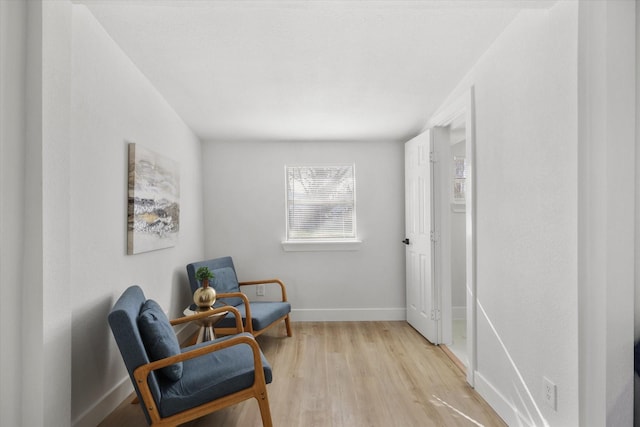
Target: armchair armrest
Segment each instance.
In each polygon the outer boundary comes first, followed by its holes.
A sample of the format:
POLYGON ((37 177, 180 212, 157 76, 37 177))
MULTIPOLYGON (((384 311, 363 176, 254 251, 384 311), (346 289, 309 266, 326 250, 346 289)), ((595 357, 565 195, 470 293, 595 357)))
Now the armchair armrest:
POLYGON ((216 295, 216 298, 226 298, 237 297, 242 299, 245 308, 246 324, 244 327, 245 331, 253 334, 253 330, 251 317, 251 313, 249 301, 248 297, 244 293, 240 292, 230 292, 228 293, 221 293, 216 295))
POLYGON ((141 395, 143 401, 152 420, 156 422, 160 420, 160 414, 156 407, 148 382, 148 377, 151 372, 176 363, 198 357, 233 346, 238 345, 245 344, 249 345, 253 353, 254 372, 254 385, 260 382, 264 383, 265 379, 260 350, 258 345, 253 336, 241 335, 192 350, 142 365, 135 369, 133 374, 141 395))
POLYGON ((287 300, 286 288, 283 282, 280 279, 274 278, 272 279, 265 279, 261 280, 249 281, 239 282, 240 287, 241 286, 253 285, 266 284, 276 283, 280 286, 281 292, 281 297, 283 302, 286 302, 287 300))

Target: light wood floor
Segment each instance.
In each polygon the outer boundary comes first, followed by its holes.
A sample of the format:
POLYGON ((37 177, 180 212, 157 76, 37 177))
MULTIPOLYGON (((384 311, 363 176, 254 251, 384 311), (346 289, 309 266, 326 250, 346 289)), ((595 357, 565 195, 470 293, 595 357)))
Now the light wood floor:
MULTIPOLYGON (((360 427, 395 426, 399 427, 456 426, 502 426, 506 425, 473 389, 467 386, 463 375, 438 347, 432 345, 405 322, 293 322, 293 338, 284 337, 284 326, 259 337, 258 341, 273 369, 274 378, 268 389, 273 422, 275 427, 360 427)), ((252 399, 183 425, 191 427, 218 426, 262 426, 257 403, 252 399)), ((141 409, 126 400, 100 426, 134 427, 146 425, 141 409)))

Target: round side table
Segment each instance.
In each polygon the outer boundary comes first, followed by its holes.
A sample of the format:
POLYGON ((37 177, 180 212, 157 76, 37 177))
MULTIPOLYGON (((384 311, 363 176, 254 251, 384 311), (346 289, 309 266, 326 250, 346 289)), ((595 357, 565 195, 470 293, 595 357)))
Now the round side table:
MULTIPOLYGON (((200 326, 197 338, 195 344, 213 340, 215 336, 214 326, 228 314, 228 310, 223 312, 212 313, 211 316, 196 320, 195 322, 200 326)), ((200 311, 194 310, 190 307, 187 307, 183 313, 186 316, 188 316, 200 313, 200 311)))

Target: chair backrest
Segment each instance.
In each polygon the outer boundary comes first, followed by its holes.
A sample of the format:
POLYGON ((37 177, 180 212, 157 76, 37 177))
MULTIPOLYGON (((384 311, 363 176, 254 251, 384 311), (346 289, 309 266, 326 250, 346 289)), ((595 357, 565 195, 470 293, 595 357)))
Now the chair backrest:
MULTIPOLYGON (((146 299, 142 290, 139 286, 134 285, 126 289, 114 305, 108 316, 108 321, 133 385, 138 396, 142 401, 140 393, 133 375, 134 370, 140 366, 150 362, 139 331, 137 321, 142 305, 145 303, 146 299)), ((153 396, 157 404, 160 400, 160 390, 155 372, 151 372, 149 380, 149 385, 153 396)), ((141 405, 148 422, 150 425, 151 421, 145 405, 141 405)))
MULTIPOLYGON (((209 282, 213 286, 217 293, 221 293, 240 292, 238 281, 233 262, 231 257, 223 257, 214 259, 191 263, 186 266, 187 272, 192 293, 196 291, 200 285, 195 276, 196 271, 201 267, 207 266, 215 275, 214 279, 209 282)), ((242 298, 223 298, 226 303, 233 306, 239 306, 242 302, 242 298)))

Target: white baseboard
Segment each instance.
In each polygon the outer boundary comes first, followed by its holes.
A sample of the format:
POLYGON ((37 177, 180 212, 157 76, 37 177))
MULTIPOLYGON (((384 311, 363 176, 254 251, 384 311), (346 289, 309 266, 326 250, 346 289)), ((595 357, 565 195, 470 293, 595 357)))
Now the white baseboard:
POLYGON ((366 309, 293 309, 291 315, 291 321, 384 321, 397 321, 406 320, 406 308, 368 308, 366 309))
POLYGON ((466 310, 467 312, 466 306, 453 306, 452 309, 452 319, 455 320, 462 320, 466 319, 466 310))
POLYGON ((515 407, 488 381, 476 370, 474 374, 475 389, 481 396, 494 410, 503 420, 508 426, 515 426, 534 427, 530 419, 526 417, 515 407))
POLYGON ((133 387, 128 376, 123 379, 105 395, 102 399, 98 400, 95 404, 76 419, 72 421, 72 427, 94 427, 100 423, 133 392, 133 387))

